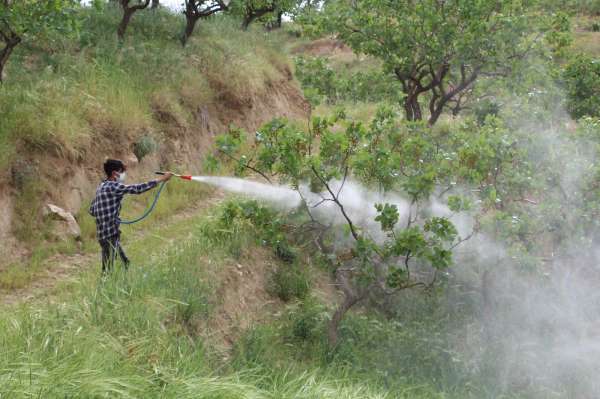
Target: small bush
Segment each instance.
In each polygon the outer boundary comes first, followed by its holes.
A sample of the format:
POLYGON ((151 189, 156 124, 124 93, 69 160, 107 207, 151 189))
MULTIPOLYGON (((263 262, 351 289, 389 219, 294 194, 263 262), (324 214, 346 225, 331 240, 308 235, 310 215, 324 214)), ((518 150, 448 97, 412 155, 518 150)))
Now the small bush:
POLYGON ((336 74, 324 58, 319 57, 311 58, 298 57, 295 62, 296 64, 296 76, 301 83, 303 88, 307 91, 308 97, 313 105, 318 105, 321 101, 319 97, 323 97, 328 102, 332 103, 336 101, 338 97, 337 89, 338 83, 336 74))
POLYGON ((485 100, 478 103, 474 108, 474 112, 477 122, 480 126, 483 125, 488 115, 494 116, 498 116, 500 111, 500 106, 495 101, 485 100))
POLYGON ((600 22, 594 22, 591 26, 591 30, 594 32, 600 32, 600 22))
POLYGON ((269 279, 267 289, 270 294, 277 297, 286 302, 296 298, 299 299, 304 299, 310 291, 310 278, 307 271, 295 264, 289 265, 284 264, 278 266, 269 279))
POLYGON ((153 153, 157 151, 158 147, 158 143, 156 141, 152 136, 148 135, 144 135, 135 142, 133 151, 139 161, 141 161, 144 157, 153 153))
POLYGON ((595 60, 585 56, 579 56, 569 63, 565 69, 564 75, 564 79, 568 95, 568 109, 574 118, 580 118, 585 116, 589 116, 593 117, 600 116, 600 96, 597 95, 600 93, 600 60, 595 60))
POLYGON ((295 306, 289 308, 287 315, 287 333, 286 339, 294 341, 300 341, 314 343, 325 337, 324 331, 325 327, 325 323, 328 316, 327 309, 312 298, 308 298, 295 306))
MULTIPOLYGON (((228 239, 225 237, 220 237, 232 245, 240 245, 235 232, 246 228, 250 228, 254 231, 254 235, 261 244, 272 248, 275 254, 282 260, 289 263, 293 262, 296 258, 296 253, 288 242, 283 230, 283 221, 277 212, 253 200, 235 201, 228 201, 223 207, 217 223, 221 226, 217 230, 218 234, 234 237, 237 239, 228 239)), ((237 258, 241 253, 234 254, 237 258)))

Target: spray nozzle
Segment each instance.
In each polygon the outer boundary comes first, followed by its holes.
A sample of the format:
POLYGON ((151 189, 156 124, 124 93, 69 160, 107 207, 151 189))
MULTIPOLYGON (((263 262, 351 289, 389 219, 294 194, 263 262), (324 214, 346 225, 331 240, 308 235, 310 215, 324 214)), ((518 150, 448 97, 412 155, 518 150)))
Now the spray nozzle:
MULTIPOLYGON (((187 180, 192 180, 192 176, 190 175, 182 175, 173 173, 173 176, 179 177, 179 178, 187 180)), ((155 174, 160 175, 164 175, 168 172, 160 171, 156 171, 155 174)))

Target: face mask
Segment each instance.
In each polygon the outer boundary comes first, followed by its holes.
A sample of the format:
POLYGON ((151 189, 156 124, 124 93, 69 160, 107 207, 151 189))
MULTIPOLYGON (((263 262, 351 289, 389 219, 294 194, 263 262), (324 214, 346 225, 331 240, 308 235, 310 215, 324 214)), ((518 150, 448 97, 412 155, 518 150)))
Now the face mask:
POLYGON ((117 178, 117 182, 121 183, 125 183, 124 182, 126 178, 126 172, 122 172, 122 174, 121 172, 117 178))

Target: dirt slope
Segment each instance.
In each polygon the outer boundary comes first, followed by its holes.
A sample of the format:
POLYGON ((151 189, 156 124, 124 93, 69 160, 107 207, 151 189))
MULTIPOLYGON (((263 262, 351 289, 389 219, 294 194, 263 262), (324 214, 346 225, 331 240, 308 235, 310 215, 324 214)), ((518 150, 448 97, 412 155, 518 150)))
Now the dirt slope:
MULTIPOLYGON (((215 135, 225 131, 231 124, 251 132, 275 117, 286 117, 292 119, 303 119, 307 117, 309 108, 287 64, 276 68, 280 74, 277 79, 265 77, 264 90, 254 93, 232 93, 215 81, 211 88, 216 94, 217 102, 196 105, 184 104, 188 108, 193 107, 193 122, 184 121, 157 97, 152 105, 153 117, 161 127, 165 135, 159 151, 143 158, 140 163, 133 152, 135 134, 128 132, 115 132, 114 127, 104 125, 100 122, 94 126, 94 133, 88 145, 75 152, 65 151, 58 146, 41 151, 25 146, 20 149, 18 162, 13 165, 13 174, 24 168, 32 168, 44 189, 42 201, 34 207, 40 218, 44 204, 53 203, 75 214, 88 204, 96 185, 102 178, 101 165, 107 157, 124 159, 129 166, 128 174, 132 181, 148 178, 154 170, 167 167, 194 173, 201 172, 203 158, 211 148, 215 135)), ((0 184, 0 273, 7 264, 16 262, 28 256, 28 249, 15 239, 13 232, 15 199, 14 176, 1 176, 0 184)))

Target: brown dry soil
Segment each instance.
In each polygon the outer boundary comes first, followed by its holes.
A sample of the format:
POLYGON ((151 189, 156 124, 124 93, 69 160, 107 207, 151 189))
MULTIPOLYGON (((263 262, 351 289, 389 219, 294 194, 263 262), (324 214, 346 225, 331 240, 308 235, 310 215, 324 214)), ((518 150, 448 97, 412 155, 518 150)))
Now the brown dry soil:
POLYGON ((338 53, 352 53, 352 50, 340 40, 329 38, 323 38, 296 46, 292 51, 296 54, 326 57, 330 57, 338 53))
MULTIPOLYGON (((284 309, 285 303, 278 298, 273 296, 267 291, 268 279, 277 266, 278 261, 270 250, 260 247, 256 247, 244 253, 242 259, 236 261, 232 259, 222 267, 215 277, 218 282, 215 294, 215 310, 209 319, 193 326, 195 333, 203 336, 218 352, 219 350, 226 359, 230 350, 243 333, 255 325, 265 323, 281 315, 284 309)), ((321 271, 312 270, 312 294, 325 303, 334 304, 340 300, 340 295, 336 290, 335 285, 330 276, 321 271)), ((210 264, 210 258, 205 261, 210 264)))

